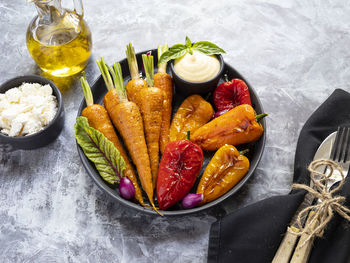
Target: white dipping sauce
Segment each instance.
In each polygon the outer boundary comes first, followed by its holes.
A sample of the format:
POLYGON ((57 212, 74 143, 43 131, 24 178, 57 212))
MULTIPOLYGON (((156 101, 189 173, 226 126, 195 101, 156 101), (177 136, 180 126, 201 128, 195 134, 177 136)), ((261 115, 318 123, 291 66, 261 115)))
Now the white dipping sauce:
POLYGON ((218 59, 215 55, 205 55, 204 53, 194 50, 192 55, 188 53, 181 58, 174 61, 174 67, 176 74, 185 80, 191 82, 202 82, 207 81, 215 77, 219 73, 220 69, 220 63, 218 59))

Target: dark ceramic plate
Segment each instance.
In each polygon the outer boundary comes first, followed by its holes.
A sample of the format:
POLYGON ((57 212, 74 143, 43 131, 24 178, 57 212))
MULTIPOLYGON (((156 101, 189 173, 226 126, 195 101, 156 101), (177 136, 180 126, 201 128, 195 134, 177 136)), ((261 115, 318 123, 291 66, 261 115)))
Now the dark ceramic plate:
MULTIPOLYGON (((168 216, 189 214, 205 210, 218 204, 238 191, 252 175, 260 160, 264 149, 266 133, 266 125, 265 120, 261 121, 265 131, 260 139, 256 142, 238 146, 237 149, 240 150, 249 148, 249 152, 246 156, 250 159, 250 169, 243 179, 228 192, 226 194, 215 200, 202 206, 186 210, 182 209, 180 204, 176 205, 169 210, 160 212, 168 216)), ((151 214, 156 214, 152 209, 145 208, 138 204, 121 198, 117 189, 111 186, 103 180, 95 168, 94 164, 89 161, 84 154, 81 148, 78 145, 78 152, 84 166, 89 174, 98 186, 113 198, 125 205, 134 209, 151 214)), ((245 81, 249 87, 252 104, 258 114, 259 114, 264 112, 260 101, 255 91, 243 77, 232 67, 225 63, 224 73, 228 74, 229 79, 235 78, 239 78, 245 81)), ((95 103, 103 104, 103 98, 107 91, 102 76, 100 76, 92 86, 92 91, 95 103)), ((131 79, 128 67, 127 60, 125 58, 120 62, 122 70, 125 84, 131 79)), ((185 98, 182 94, 175 94, 173 104, 173 115, 177 110, 178 108, 185 98)), ((200 175, 201 176, 214 153, 215 152, 204 152, 204 160, 202 169, 200 175)), ((136 54, 139 67, 141 69, 142 60, 141 55, 148 51, 144 51, 136 54)), ((78 111, 78 116, 80 116, 82 111, 86 106, 85 100, 83 100, 78 111)), ((157 65, 157 50, 152 50, 152 54, 154 55, 155 65, 157 65)), ((167 71, 170 75, 170 70, 168 65, 167 71)), ((155 67, 155 72, 157 72, 157 67, 155 67)), ((196 189, 196 184, 192 190, 196 189)), ((222 78, 219 83, 223 82, 222 78)), ((146 196, 144 199, 147 200, 146 196)), ((199 179, 197 179, 198 184, 199 179)))
POLYGON ((35 75, 29 75, 25 76, 16 77, 7 81, 0 86, 0 93, 4 93, 8 90, 15 87, 19 87, 23 82, 32 83, 38 83, 42 85, 50 84, 53 91, 53 95, 57 98, 57 112, 54 118, 45 128, 38 132, 30 135, 19 137, 10 137, 6 135, 0 133, 0 147, 7 146, 7 145, 15 149, 23 149, 28 150, 42 147, 47 145, 56 139, 59 135, 64 125, 64 110, 62 96, 60 91, 54 83, 48 79, 41 76, 35 75))

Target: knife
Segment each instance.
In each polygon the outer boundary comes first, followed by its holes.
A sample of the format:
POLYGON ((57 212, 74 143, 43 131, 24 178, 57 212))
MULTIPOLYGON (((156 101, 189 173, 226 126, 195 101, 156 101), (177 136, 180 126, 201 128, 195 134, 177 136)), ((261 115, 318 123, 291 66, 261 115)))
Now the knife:
MULTIPOLYGON (((296 234, 300 232, 300 230, 297 222, 298 214, 304 209, 312 204, 315 199, 311 193, 306 193, 304 199, 298 208, 293 217, 282 241, 271 263, 288 263, 294 249, 298 237, 296 234)), ((324 140, 318 148, 314 156, 313 160, 324 159, 329 159, 332 147, 334 143, 336 132, 333 132, 324 140)), ((306 215, 304 218, 301 218, 301 224, 303 225, 307 217, 306 215)), ((311 180, 310 186, 313 187, 313 184, 311 180)))

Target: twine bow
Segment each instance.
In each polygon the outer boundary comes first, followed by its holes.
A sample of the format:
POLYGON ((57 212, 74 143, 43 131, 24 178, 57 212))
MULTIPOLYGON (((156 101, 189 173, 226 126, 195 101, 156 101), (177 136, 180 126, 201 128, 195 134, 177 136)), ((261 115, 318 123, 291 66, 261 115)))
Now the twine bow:
POLYGON ((350 222, 350 209, 342 205, 346 200, 344 196, 333 196, 333 194, 340 190, 343 186, 345 181, 345 177, 341 167, 335 161, 321 159, 311 162, 308 168, 311 180, 315 186, 311 187, 303 184, 293 184, 291 188, 298 189, 303 189, 307 191, 320 201, 317 204, 307 207, 300 212, 297 218, 297 221, 300 231, 297 235, 307 234, 307 237, 302 246, 315 236, 322 237, 324 230, 333 217, 335 212, 343 217, 350 222), (334 189, 330 189, 334 179, 331 178, 335 171, 338 171, 341 177, 338 185, 334 189), (309 216, 304 228, 301 222, 303 217, 304 218, 309 216), (324 173, 318 171, 320 170, 325 170, 326 167, 330 168, 324 173), (325 168, 318 169, 318 168, 323 167, 325 168), (308 212, 315 211, 312 213, 308 212))

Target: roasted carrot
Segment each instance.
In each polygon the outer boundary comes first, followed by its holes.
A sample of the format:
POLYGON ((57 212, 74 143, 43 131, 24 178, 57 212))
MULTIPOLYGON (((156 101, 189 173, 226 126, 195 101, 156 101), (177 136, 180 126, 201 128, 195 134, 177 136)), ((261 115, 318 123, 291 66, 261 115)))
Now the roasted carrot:
POLYGON ((163 106, 163 92, 159 88, 153 87, 153 70, 154 72, 153 56, 148 56, 144 53, 142 56, 144 67, 146 74, 147 85, 150 87, 141 89, 136 95, 136 100, 141 112, 145 131, 146 139, 151 166, 153 187, 154 189, 156 186, 158 172, 159 158, 159 141, 161 129, 163 106))
POLYGON ((136 95, 141 89, 146 88, 147 88, 147 84, 145 80, 141 78, 140 78, 137 61, 135 53, 134 48, 130 42, 127 46, 126 52, 131 79, 127 84, 126 89, 127 96, 129 100, 135 102, 136 104, 136 95))
MULTIPOLYGON (((153 197, 153 191, 152 176, 149 157, 146 144, 142 119, 138 106, 134 102, 128 101, 122 76, 121 68, 119 63, 115 63, 114 66, 115 81, 114 83, 118 100, 109 101, 110 97, 105 97, 106 108, 113 123, 122 137, 125 144, 136 167, 141 183, 142 187, 146 193, 153 209, 159 213, 154 204, 153 197), (114 106, 112 103, 113 101, 118 101, 114 106)), ((103 69, 102 74, 109 74, 108 69, 104 61, 100 61, 101 66, 103 69)), ((111 72, 113 69, 109 68, 111 72)))
MULTIPOLYGON (((169 140, 170 123, 171 119, 172 111, 173 87, 173 82, 171 76, 166 72, 167 62, 162 64, 158 64, 158 72, 154 76, 154 86, 162 90, 164 98, 163 101, 163 112, 161 128, 160 141, 160 149, 163 154, 163 152, 165 147, 169 140)), ((158 62, 160 57, 164 52, 168 50, 168 44, 158 46, 158 62)))
POLYGON ((139 202, 140 204, 144 206, 144 201, 142 195, 141 189, 137 181, 137 178, 133 168, 125 151, 115 131, 106 109, 101 105, 93 103, 93 99, 90 87, 85 77, 81 77, 81 83, 83 90, 87 106, 82 112, 82 116, 87 118, 90 126, 95 129, 101 132, 107 139, 111 141, 120 153, 124 160, 126 164, 126 168, 124 171, 124 176, 128 177, 133 184, 135 189, 135 197, 139 202))
MULTIPOLYGON (((163 93, 160 89, 153 87, 154 83, 153 79, 154 71, 153 56, 148 56, 144 54, 142 57, 146 76, 146 88, 141 84, 137 86, 136 82, 130 86, 132 89, 127 90, 128 97, 132 98, 139 108, 142 116, 146 140, 150 160, 152 175, 152 180, 153 188, 155 188, 158 171, 159 159, 159 142, 162 118, 163 104, 163 93)), ((133 46, 129 44, 126 51, 130 71, 133 72, 134 78, 138 77, 138 67, 135 52, 133 46)))

